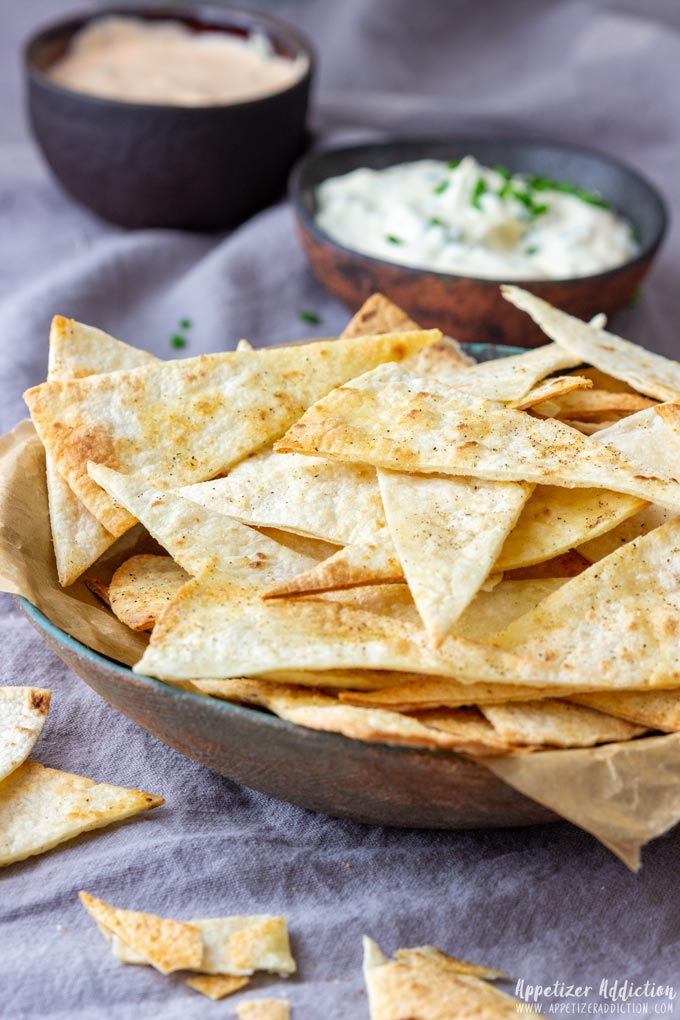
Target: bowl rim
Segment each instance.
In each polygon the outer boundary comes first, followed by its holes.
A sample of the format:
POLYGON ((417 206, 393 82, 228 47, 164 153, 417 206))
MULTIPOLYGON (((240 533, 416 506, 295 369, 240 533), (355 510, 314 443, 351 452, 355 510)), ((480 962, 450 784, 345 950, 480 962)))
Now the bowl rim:
POLYGON ((311 82, 317 66, 316 48, 305 34, 284 20, 253 8, 246 8, 230 4, 219 5, 207 3, 167 5, 155 5, 148 3, 138 7, 115 4, 73 11, 62 17, 43 23, 29 35, 22 46, 22 62, 26 79, 56 94, 91 104, 111 106, 117 109, 152 112, 169 111, 183 115, 187 115, 253 108, 279 98, 311 82), (92 94, 65 86, 55 81, 35 64, 35 50, 50 36, 69 29, 75 32, 91 22, 109 16, 131 17, 140 20, 169 20, 181 23, 202 22, 218 30, 219 22, 223 22, 222 30, 228 32, 230 26, 236 28, 259 27, 269 36, 277 33, 295 46, 305 58, 306 64, 301 74, 287 86, 267 94, 230 103, 189 104, 139 102, 92 94))
MULTIPOLYGON (((643 174, 619 158, 587 146, 532 137, 466 136, 416 136, 388 138, 377 141, 318 148, 302 157, 293 168, 289 181, 289 197, 299 223, 319 241, 353 257, 373 264, 398 270, 413 278, 427 276, 447 282, 463 281, 496 288, 508 283, 527 289, 554 285, 575 287, 588 281, 597 282, 608 279, 625 270, 643 264, 654 256, 667 233, 670 220, 670 210, 667 202, 657 187, 643 174), (303 179, 316 162, 332 154, 356 154, 359 158, 363 152, 386 148, 424 149, 435 146, 473 147, 479 143, 486 144, 523 146, 530 150, 534 148, 552 149, 557 153, 573 153, 591 157, 611 166, 637 180, 648 193, 657 210, 659 218, 658 230, 636 255, 617 266, 599 273, 561 278, 495 279, 461 275, 449 272, 410 266, 369 255, 343 245, 323 230, 306 207, 304 196, 309 186, 303 184, 303 179)), ((622 215, 629 217, 625 211, 621 210, 622 215)))
MULTIPOLYGON (((272 713, 263 712, 252 706, 243 705, 181 688, 147 675, 135 673, 132 668, 91 648, 54 624, 44 612, 25 597, 17 593, 14 597, 22 612, 40 633, 43 640, 47 637, 78 655, 119 674, 126 680, 132 679, 181 701, 185 699, 226 715, 233 713, 244 718, 254 719, 274 730, 291 732, 295 730, 306 729, 290 721, 282 719, 272 713)), ((461 343, 466 352, 475 356, 491 353, 491 357, 483 360, 498 360, 504 356, 511 356, 528 352, 530 348, 486 342, 461 343)), ((422 748, 376 742, 371 742, 369 746, 398 753, 421 754, 430 754, 459 757, 457 752, 434 748, 422 748)), ((322 731, 310 731, 320 737, 350 739, 341 734, 322 731)))

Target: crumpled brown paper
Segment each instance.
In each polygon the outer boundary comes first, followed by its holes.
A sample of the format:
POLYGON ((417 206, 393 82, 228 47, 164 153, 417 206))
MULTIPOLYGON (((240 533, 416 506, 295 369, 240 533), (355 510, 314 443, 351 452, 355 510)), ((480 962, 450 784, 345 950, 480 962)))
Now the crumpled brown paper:
MULTIPOLYGON (((587 749, 550 751, 523 756, 486 759, 485 764, 504 781, 594 835, 635 871, 639 867, 641 847, 680 821, 680 733, 587 749)), ((149 637, 135 634, 118 621, 85 586, 83 578, 64 590, 59 585, 53 553, 48 513, 44 450, 30 421, 24 421, 0 440, 0 590, 24 596, 60 628, 92 649, 130 666, 140 658, 149 637)), ((83 577, 94 576, 107 583, 117 566, 134 553, 162 551, 139 526, 122 537, 83 577)))

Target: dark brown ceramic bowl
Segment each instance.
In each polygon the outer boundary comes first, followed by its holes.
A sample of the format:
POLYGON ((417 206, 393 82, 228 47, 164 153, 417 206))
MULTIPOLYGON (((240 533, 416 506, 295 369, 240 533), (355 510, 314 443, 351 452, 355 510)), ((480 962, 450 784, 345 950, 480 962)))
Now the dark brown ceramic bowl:
POLYGON ((303 151, 307 138, 305 125, 314 58, 310 44, 287 24, 262 13, 224 6, 198 7, 101 7, 60 20, 38 31, 28 42, 25 53, 28 110, 34 135, 52 171, 69 194, 104 218, 126 227, 163 227, 210 230, 236 225, 277 198, 283 191, 290 168, 303 151), (135 103, 95 97, 57 85, 45 72, 66 50, 74 34, 90 20, 114 13, 150 20, 175 20, 198 32, 211 28, 243 36, 254 27, 269 38, 277 54, 307 58, 307 70, 289 87, 272 95, 233 104, 194 107, 135 103))
MULTIPOLYGON (((18 599, 21 610, 59 657, 112 706, 152 734, 190 758, 235 781, 276 798, 313 810, 366 823, 415 828, 492 828, 534 824, 558 820, 556 815, 512 789, 481 765, 452 753, 426 751, 365 743, 296 726, 261 711, 186 692, 142 675, 89 649, 52 624, 44 614, 24 599, 18 599)), ((498 349, 492 345, 470 345, 466 350, 481 362, 521 351, 498 349)))
POLYGON ((471 154, 486 166, 503 165, 511 170, 568 181, 599 192, 632 223, 639 237, 639 255, 618 268, 596 275, 562 280, 512 281, 570 313, 587 320, 599 311, 609 316, 631 302, 665 234, 668 219, 665 204, 655 188, 638 173, 609 156, 577 147, 537 142, 465 139, 384 142, 315 152, 301 161, 291 179, 291 195, 303 245, 318 280, 354 312, 375 291, 380 291, 407 311, 422 326, 442 328, 459 340, 538 346, 547 339, 528 317, 503 299, 498 285, 502 282, 415 269, 357 253, 332 240, 316 223, 316 189, 323 180, 362 167, 376 169, 424 158, 452 160, 471 154))

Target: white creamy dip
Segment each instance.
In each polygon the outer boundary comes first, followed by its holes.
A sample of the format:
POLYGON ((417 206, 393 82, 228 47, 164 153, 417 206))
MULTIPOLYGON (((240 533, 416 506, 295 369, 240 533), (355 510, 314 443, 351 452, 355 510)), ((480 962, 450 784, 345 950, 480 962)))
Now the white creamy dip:
POLYGON ((332 238, 350 249, 395 263, 440 272, 498 280, 562 279, 594 274, 619 266, 637 253, 638 245, 632 225, 608 207, 599 194, 542 177, 511 175, 503 168, 489 169, 468 156, 460 161, 421 160, 378 170, 363 168, 324 181, 317 189, 317 224, 332 238))
POLYGON ((194 106, 227 104, 256 98, 283 90, 299 79, 307 67, 306 58, 289 59, 276 54, 267 38, 258 32, 244 37, 220 31, 193 31, 176 21, 152 21, 129 17, 111 16, 93 20, 75 35, 66 54, 49 69, 50 78, 61 85, 88 94, 131 102, 194 106))

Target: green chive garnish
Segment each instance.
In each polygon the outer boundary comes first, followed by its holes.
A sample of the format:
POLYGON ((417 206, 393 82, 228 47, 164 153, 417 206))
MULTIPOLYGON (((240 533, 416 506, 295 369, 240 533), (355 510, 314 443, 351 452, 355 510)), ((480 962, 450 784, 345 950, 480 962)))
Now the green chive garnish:
POLYGON ((433 190, 433 194, 441 194, 446 191, 449 186, 449 181, 443 179, 433 190))
POLYGON ((535 255, 538 251, 538 246, 536 245, 531 245, 525 250, 525 254, 530 256, 535 255))
POLYGON ((317 313, 311 310, 302 309, 298 313, 299 319, 304 322, 309 324, 316 325, 320 324, 322 320, 321 316, 317 313))
POLYGON ((190 329, 192 325, 192 321, 188 318, 184 318, 180 320, 179 325, 182 330, 186 330, 190 329))
POLYGON ((488 190, 487 184, 483 178, 479 177, 476 182, 471 199, 472 206, 481 210, 481 204, 480 200, 482 195, 488 190))
POLYGON ((386 236, 386 240, 390 243, 396 245, 400 245, 404 243, 402 239, 395 235, 389 234, 386 236))
POLYGON ((507 167, 501 164, 497 164, 494 168, 497 173, 507 182, 511 179, 511 173, 507 167))
POLYGON ((428 225, 433 226, 440 226, 444 227, 445 225, 443 221, 438 217, 435 216, 430 218, 428 225))
POLYGON ((555 180, 541 175, 536 175, 528 178, 528 184, 531 189, 538 191, 552 190, 567 194, 573 195, 582 201, 595 206, 606 209, 611 208, 610 204, 598 193, 592 190, 578 186, 572 183, 555 180))
POLYGON ((176 349, 181 349, 187 346, 187 340, 182 336, 178 334, 171 335, 170 342, 171 346, 176 349))
POLYGON ((447 165, 448 169, 452 170, 456 169, 459 165, 461 160, 457 159, 456 160, 452 160, 447 163, 447 165))

